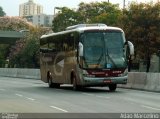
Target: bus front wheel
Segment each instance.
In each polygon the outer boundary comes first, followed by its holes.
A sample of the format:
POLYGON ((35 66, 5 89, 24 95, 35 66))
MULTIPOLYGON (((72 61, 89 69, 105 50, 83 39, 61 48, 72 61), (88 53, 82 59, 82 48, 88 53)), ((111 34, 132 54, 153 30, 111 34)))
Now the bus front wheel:
POLYGON ((117 84, 110 84, 109 87, 110 92, 111 91, 115 91, 117 87, 117 84))

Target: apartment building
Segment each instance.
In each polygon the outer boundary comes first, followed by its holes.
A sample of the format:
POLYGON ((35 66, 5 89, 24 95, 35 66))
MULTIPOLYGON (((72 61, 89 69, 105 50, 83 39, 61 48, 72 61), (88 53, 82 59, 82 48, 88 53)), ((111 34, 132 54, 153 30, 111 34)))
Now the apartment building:
POLYGON ((30 0, 27 2, 19 5, 19 15, 20 17, 25 16, 29 16, 33 15, 42 14, 43 12, 43 6, 35 3, 34 2, 33 0, 30 0))
POLYGON ((43 13, 43 6, 36 3, 35 4, 33 0, 29 0, 29 1, 20 5, 19 6, 19 16, 23 18, 26 18, 28 22, 30 22, 35 25, 38 26, 50 27, 52 26, 53 16, 54 15, 47 15, 43 13))

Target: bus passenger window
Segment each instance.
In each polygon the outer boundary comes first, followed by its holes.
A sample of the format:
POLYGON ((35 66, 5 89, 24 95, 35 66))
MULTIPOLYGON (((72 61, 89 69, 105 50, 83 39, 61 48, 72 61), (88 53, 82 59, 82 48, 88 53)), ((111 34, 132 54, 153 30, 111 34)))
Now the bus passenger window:
POLYGON ((49 43, 49 45, 48 49, 52 50, 54 53, 56 50, 55 43, 49 43))

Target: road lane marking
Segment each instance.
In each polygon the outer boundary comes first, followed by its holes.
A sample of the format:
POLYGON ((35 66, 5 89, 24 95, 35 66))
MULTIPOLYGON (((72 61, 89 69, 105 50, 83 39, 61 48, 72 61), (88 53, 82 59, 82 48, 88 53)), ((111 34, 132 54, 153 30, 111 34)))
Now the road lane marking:
POLYGON ((27 97, 25 98, 32 101, 34 101, 35 99, 27 97))
POLYGON ((23 97, 29 100, 34 101, 35 99, 28 97, 24 97, 23 95, 19 94, 15 94, 16 96, 23 97))
POLYGON ((64 112, 68 112, 68 111, 55 106, 50 106, 50 107, 64 112))
POLYGON ((111 97, 100 96, 88 93, 82 93, 82 94, 90 96, 94 96, 99 98, 103 98, 108 99, 111 97))
POLYGON ((81 94, 92 96, 94 96, 94 94, 87 93, 83 93, 81 94))
POLYGON ((144 105, 141 105, 142 107, 154 110, 160 111, 160 109, 158 108, 156 108, 144 105))
POLYGON ((96 97, 109 99, 111 97, 100 96, 96 96, 96 97))
POLYGON ((15 94, 16 96, 23 97, 23 95, 19 94, 15 94))

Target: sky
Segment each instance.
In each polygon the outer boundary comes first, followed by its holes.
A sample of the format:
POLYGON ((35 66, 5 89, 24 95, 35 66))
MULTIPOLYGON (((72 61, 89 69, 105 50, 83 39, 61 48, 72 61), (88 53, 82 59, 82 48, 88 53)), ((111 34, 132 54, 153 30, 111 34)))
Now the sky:
MULTIPOLYGON (((105 1, 108 2, 108 1, 108 0, 34 0, 34 2, 39 4, 43 6, 43 11, 46 15, 47 14, 53 15, 54 11, 54 7, 63 7, 74 8, 78 8, 79 3, 84 2, 86 3, 98 1, 97 2, 105 1)), ((23 3, 28 2, 28 0, 0 0, 0 5, 3 9, 7 16, 19 16, 19 5, 23 3)), ((141 2, 146 2, 155 1, 159 1, 157 0, 125 0, 127 2, 125 3, 126 5, 132 1, 141 2)), ((120 4, 120 8, 121 7, 123 6, 123 2, 124 0, 110 0, 109 1, 109 2, 113 3, 114 4, 118 4, 116 3, 120 4)))

